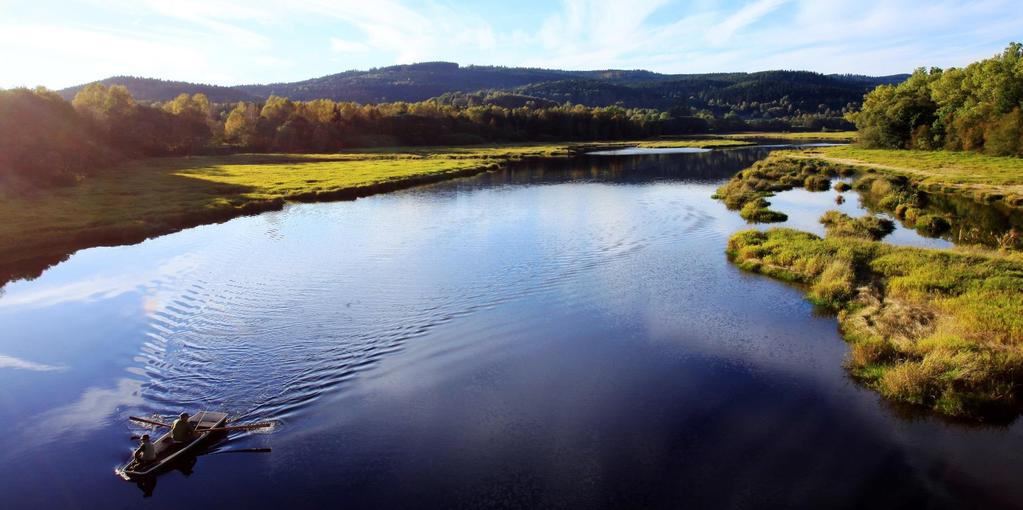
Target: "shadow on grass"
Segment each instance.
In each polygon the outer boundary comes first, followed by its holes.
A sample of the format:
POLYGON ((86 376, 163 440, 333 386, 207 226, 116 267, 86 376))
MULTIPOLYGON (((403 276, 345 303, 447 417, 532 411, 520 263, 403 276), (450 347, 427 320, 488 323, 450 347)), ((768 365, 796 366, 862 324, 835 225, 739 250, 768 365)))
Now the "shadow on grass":
POLYGON ((250 200, 245 197, 256 190, 252 187, 213 182, 176 174, 182 165, 159 165, 142 173, 126 173, 132 168, 125 168, 104 176, 91 178, 78 186, 25 193, 5 194, 0 209, 5 221, 0 227, 0 286, 17 279, 33 279, 51 266, 64 261, 78 250, 91 247, 136 244, 149 238, 204 224, 222 222, 240 216, 282 209, 284 200, 250 200))

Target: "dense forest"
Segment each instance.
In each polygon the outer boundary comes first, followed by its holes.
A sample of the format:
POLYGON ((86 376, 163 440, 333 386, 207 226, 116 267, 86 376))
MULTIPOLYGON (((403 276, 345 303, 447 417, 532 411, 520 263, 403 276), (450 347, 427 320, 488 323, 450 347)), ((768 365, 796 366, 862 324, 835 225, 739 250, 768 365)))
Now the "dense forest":
POLYGON ((861 111, 847 115, 859 129, 859 142, 867 147, 921 149, 925 150, 942 149, 976 151, 990 154, 1023 156, 1023 45, 1014 42, 1001 54, 961 68, 918 70, 901 84, 880 86, 867 95, 861 111))
MULTIPOLYGON (((434 98, 442 102, 453 94, 507 95, 529 97, 536 103, 579 104, 592 107, 615 106, 669 111, 676 117, 696 117, 714 119, 731 129, 793 129, 852 128, 842 115, 858 108, 864 94, 880 84, 899 83, 906 75, 875 77, 851 75, 827 75, 798 71, 772 71, 753 73, 680 74, 672 75, 636 70, 573 71, 485 66, 460 66, 454 63, 432 62, 386 67, 364 71, 350 71, 298 82, 226 87, 130 77, 114 77, 97 82, 104 85, 124 85, 138 101, 159 102, 171 100, 181 93, 202 93, 214 102, 265 101, 272 95, 305 101, 320 99, 368 104, 396 102, 419 102, 434 98)), ((70 100, 86 86, 77 86, 59 92, 70 100)))
POLYGON ((697 119, 674 118, 665 112, 649 109, 552 104, 491 95, 489 101, 459 106, 435 101, 364 104, 328 100, 296 101, 274 95, 263 102, 213 103, 203 94, 182 94, 170 101, 146 103, 136 101, 124 86, 93 84, 78 92, 70 103, 48 89, 0 91, 0 180, 19 185, 46 185, 72 183, 95 169, 125 159, 150 156, 185 155, 220 151, 329 152, 348 147, 475 144, 486 142, 636 139, 697 128, 705 130, 708 124, 697 119))

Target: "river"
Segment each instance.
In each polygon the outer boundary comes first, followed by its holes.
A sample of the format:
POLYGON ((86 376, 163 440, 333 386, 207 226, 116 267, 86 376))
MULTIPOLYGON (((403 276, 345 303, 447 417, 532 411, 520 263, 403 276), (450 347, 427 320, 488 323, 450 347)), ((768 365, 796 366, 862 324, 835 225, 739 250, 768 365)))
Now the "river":
MULTIPOLYGON (((847 350, 832 316, 808 303, 799 288, 738 270, 723 255, 727 236, 747 225, 710 196, 719 184, 769 151, 754 148, 718 151, 597 156, 516 164, 505 170, 350 202, 289 205, 284 210, 198 227, 134 245, 83 250, 33 280, 7 283, 0 298, 0 490, 4 508, 286 508, 307 505, 359 508, 455 508, 902 507, 1023 506, 1023 430, 1018 423, 981 426, 957 423, 889 404, 848 378, 841 365, 847 350), (269 431, 238 434, 194 461, 142 488, 113 474, 134 448, 128 436, 145 431, 127 421, 129 415, 162 415, 222 409, 241 421, 274 421, 269 431)), ((775 209, 790 214, 790 226, 821 232, 815 218, 834 205, 835 192, 791 190, 772 199, 775 209)), ((900 227, 889 241, 940 248, 950 244, 900 227)), ((855 193, 840 208, 862 215, 855 193)))

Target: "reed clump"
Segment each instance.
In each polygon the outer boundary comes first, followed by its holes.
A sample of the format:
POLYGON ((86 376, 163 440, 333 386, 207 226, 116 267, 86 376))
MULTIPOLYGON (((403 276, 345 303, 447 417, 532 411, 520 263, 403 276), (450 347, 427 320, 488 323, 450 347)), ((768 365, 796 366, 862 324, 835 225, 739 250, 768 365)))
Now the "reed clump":
POLYGON ((738 173, 729 181, 717 189, 714 198, 722 200, 730 210, 738 210, 743 218, 751 222, 763 223, 785 221, 787 215, 769 209, 770 202, 766 200, 777 192, 803 187, 811 191, 825 191, 831 188, 831 178, 841 175, 849 175, 852 170, 842 165, 838 165, 820 160, 795 158, 787 155, 776 153, 738 173))
POLYGON ((828 236, 849 237, 871 240, 880 240, 895 230, 895 224, 890 220, 871 215, 858 218, 854 218, 839 211, 834 210, 826 212, 819 220, 824 226, 828 236))

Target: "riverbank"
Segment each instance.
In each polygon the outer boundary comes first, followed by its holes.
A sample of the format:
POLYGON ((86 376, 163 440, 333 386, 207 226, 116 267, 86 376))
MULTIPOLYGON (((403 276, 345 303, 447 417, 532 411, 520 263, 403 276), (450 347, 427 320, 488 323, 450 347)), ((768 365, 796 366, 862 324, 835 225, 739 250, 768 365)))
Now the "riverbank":
POLYGON ((128 244, 202 224, 224 221, 238 216, 280 209, 286 203, 352 199, 491 170, 511 161, 533 158, 568 157, 580 149, 576 144, 428 147, 359 150, 336 154, 242 154, 202 157, 156 158, 133 161, 91 176, 75 186, 5 193, 0 208, 5 221, 0 224, 0 277, 3 281, 33 276, 79 249, 96 246, 128 244))
POLYGON ((155 158, 132 161, 93 175, 74 186, 23 191, 1 191, 0 212, 6 220, 0 224, 0 281, 37 276, 41 271, 78 250, 96 246, 131 244, 153 237, 204 224, 224 221, 243 215, 281 209, 288 202, 348 200, 493 170, 511 161, 535 158, 562 158, 588 151, 633 147, 662 148, 716 148, 752 145, 748 142, 716 139, 539 144, 519 144, 455 147, 400 147, 361 149, 332 154, 238 154, 218 156, 155 158))
MULTIPOLYGON (((947 415, 979 420, 1015 417, 1023 408, 1023 253, 1018 231, 1009 228, 991 247, 965 246, 946 251, 894 246, 879 242, 892 228, 890 220, 873 216, 854 219, 832 210, 820 219, 828 231, 825 238, 789 229, 753 230, 731 236, 727 254, 743 269, 808 286, 808 299, 837 312, 843 336, 851 345, 847 367, 855 377, 892 400, 923 406, 947 415)), ((856 189, 871 210, 882 211, 928 235, 938 235, 953 228, 969 229, 971 219, 960 212, 933 206, 941 193, 976 202, 975 207, 1019 206, 1012 198, 1023 183, 1023 160, 969 154, 865 150, 853 147, 835 147, 804 151, 778 152, 742 171, 718 189, 715 196, 752 223, 784 221, 784 215, 770 209, 769 198, 778 192, 800 187, 813 191, 829 190, 833 180, 856 189)))

